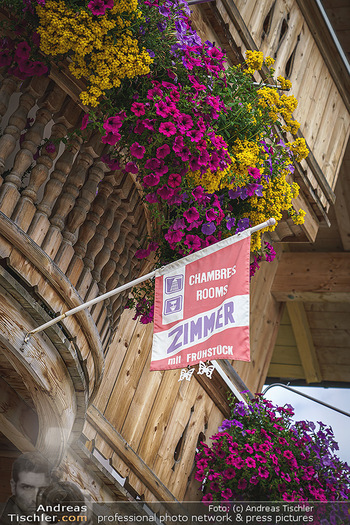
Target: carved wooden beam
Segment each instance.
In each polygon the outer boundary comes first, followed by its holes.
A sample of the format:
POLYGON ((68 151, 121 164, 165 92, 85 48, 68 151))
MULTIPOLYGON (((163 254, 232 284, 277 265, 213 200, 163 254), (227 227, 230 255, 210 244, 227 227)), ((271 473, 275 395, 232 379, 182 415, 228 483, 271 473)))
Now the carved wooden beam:
POLYGON ((276 300, 284 302, 293 301, 344 302, 350 302, 350 253, 346 252, 298 252, 292 253, 283 253, 275 276, 271 291, 276 300))
POLYGON ((313 341, 308 320, 303 303, 299 301, 289 301, 287 304, 288 313, 290 318, 300 358, 304 370, 307 383, 317 383, 322 381, 322 376, 313 341))
POLYGON ((121 435, 101 413, 94 405, 90 405, 87 415, 87 421, 96 428, 98 432, 109 445, 133 471, 137 472, 137 476, 158 499, 165 502, 176 502, 174 496, 134 450, 128 444, 121 435))

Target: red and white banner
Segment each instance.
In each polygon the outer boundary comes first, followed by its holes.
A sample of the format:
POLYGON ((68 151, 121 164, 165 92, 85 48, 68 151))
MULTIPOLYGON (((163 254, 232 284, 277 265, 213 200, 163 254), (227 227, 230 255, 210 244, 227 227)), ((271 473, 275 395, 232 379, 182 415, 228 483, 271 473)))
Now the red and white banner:
POLYGON ((161 370, 182 368, 209 360, 226 359, 249 361, 249 274, 250 252, 250 229, 230 237, 170 264, 156 272, 154 327, 151 370, 161 370))

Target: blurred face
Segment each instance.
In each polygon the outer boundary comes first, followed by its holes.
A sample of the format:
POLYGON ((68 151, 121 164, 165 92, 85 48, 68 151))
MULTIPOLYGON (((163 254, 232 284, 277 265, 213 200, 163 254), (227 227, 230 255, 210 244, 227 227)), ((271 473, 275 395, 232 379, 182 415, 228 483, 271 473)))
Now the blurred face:
POLYGON ((21 471, 18 476, 18 481, 11 480, 11 486, 13 495, 14 495, 17 506, 26 514, 33 514, 37 507, 36 501, 38 492, 49 485, 49 480, 45 473, 29 472, 21 471))

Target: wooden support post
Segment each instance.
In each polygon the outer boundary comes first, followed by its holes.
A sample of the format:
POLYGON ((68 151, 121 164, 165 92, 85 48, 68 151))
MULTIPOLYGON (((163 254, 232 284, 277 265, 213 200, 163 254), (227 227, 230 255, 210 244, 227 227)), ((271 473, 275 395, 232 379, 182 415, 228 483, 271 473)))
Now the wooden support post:
POLYGON ((322 376, 315 349, 307 317, 303 303, 299 301, 289 301, 287 304, 288 313, 290 318, 297 346, 307 383, 316 383, 322 381, 322 376))

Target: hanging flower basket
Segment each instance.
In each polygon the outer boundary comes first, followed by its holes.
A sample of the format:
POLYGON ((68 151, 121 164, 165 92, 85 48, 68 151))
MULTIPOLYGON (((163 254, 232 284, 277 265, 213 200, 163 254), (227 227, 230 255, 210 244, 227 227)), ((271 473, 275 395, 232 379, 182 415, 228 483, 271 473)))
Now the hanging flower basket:
MULTIPOLYGON (((291 116, 297 105, 296 99, 288 93, 292 83, 280 76, 274 79, 273 60, 256 51, 247 51, 244 62, 240 66, 227 67, 225 52, 208 41, 203 43, 191 25, 190 10, 186 2, 161 0, 114 0, 6 0, 4 6, 25 16, 24 23, 13 22, 11 36, 3 40, 0 55, 0 65, 21 78, 31 75, 47 74, 51 64, 66 61, 72 76, 85 81, 87 87, 79 94, 87 112, 80 127, 98 129, 102 134, 102 142, 110 147, 110 153, 102 158, 111 170, 120 169, 137 176, 153 221, 154 238, 146 240, 147 248, 137 252, 136 257, 143 258, 153 252, 157 264, 161 266, 272 217, 276 218, 275 228, 286 211, 297 225, 304 221, 305 211, 293 209, 293 199, 298 195, 299 187, 292 180, 295 162, 301 161, 308 153, 304 139, 292 139, 299 125, 291 116), (269 77, 262 80, 258 72, 263 66, 269 77)), ((273 261, 275 253, 271 245, 263 240, 263 231, 252 235, 251 251, 252 255, 251 274, 255 273, 261 260, 273 261)), ((139 289, 128 306, 137 306, 137 313, 144 322, 152 320, 152 290, 139 289)))
POLYGON ((267 400, 260 397, 246 405, 242 402, 231 404, 232 412, 231 419, 225 420, 215 435, 211 437, 212 445, 202 443, 196 459, 196 479, 202 483, 203 502, 220 501, 319 501, 319 502, 348 500, 350 492, 350 467, 336 456, 335 452, 338 448, 332 429, 321 422, 315 424, 308 421, 293 422, 293 409, 289 404, 283 407, 275 406, 267 400))

